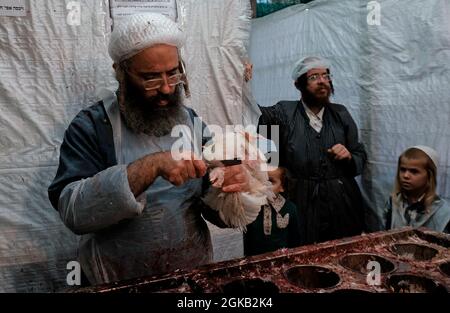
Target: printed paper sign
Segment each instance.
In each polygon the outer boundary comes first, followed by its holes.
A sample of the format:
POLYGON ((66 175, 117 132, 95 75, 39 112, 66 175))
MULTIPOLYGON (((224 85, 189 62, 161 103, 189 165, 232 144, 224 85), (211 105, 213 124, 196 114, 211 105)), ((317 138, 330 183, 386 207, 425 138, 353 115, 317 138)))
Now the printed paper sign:
POLYGON ((26 13, 25 0, 0 0, 0 16, 26 16, 26 13))
POLYGON ((154 12, 163 14, 169 17, 176 22, 177 15, 176 4, 176 0, 145 0, 137 1, 111 0, 111 13, 113 20, 115 20, 137 13, 150 12, 154 12))

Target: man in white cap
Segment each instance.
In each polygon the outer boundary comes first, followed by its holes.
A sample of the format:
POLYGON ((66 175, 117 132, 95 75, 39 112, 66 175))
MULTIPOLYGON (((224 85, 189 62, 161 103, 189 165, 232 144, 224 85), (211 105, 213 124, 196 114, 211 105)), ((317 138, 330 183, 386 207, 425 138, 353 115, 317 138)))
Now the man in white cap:
POLYGON ((290 196, 299 209, 302 239, 304 244, 319 242, 360 234, 364 229, 364 213, 362 197, 354 177, 361 174, 367 157, 363 145, 359 142, 357 128, 347 109, 342 105, 330 102, 330 95, 334 92, 330 72, 330 64, 320 57, 310 57, 301 58, 295 65, 292 74, 295 86, 301 93, 301 99, 297 101, 282 101, 271 107, 261 107, 262 115, 259 125, 280 125, 280 166, 286 167, 296 182, 290 196))
MULTIPOLYGON (((193 158, 193 153, 187 153, 183 160, 174 159, 170 151, 177 138, 171 137, 172 126, 185 123, 193 132, 193 118, 196 113, 182 105, 181 92, 187 82, 178 50, 183 45, 184 37, 177 24, 162 15, 149 13, 131 16, 115 27, 111 35, 109 51, 119 84, 117 93, 82 111, 74 118, 67 130, 60 151, 60 162, 56 176, 49 189, 49 197, 53 206, 58 210, 63 221, 74 233, 82 235, 79 254, 82 270, 91 284, 98 284, 195 267, 210 262, 213 256, 209 231, 202 216, 218 226, 225 227, 216 211, 205 206, 200 200, 203 190, 203 178, 207 169, 205 161, 193 158)), ((226 168, 225 179, 221 189, 225 192, 238 192, 248 190, 248 181, 240 164, 226 168)))

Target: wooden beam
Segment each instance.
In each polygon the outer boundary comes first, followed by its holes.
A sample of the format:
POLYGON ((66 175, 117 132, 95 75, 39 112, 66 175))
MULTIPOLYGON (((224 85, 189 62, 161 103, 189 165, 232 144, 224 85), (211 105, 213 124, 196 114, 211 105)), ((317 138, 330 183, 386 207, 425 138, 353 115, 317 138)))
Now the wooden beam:
POLYGON ((256 0, 249 0, 251 5, 252 13, 252 18, 256 18, 256 0))

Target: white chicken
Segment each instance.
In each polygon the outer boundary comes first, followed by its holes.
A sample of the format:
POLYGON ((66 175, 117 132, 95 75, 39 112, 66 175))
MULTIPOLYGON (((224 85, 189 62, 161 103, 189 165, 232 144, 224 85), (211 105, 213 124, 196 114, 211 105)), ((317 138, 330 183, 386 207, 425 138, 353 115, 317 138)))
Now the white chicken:
POLYGON ((262 206, 268 203, 268 199, 273 199, 275 196, 272 190, 272 185, 269 180, 266 168, 267 164, 265 156, 257 147, 257 137, 245 132, 225 132, 227 133, 217 135, 205 145, 203 152, 203 157, 207 163, 210 169, 209 175, 212 187, 203 199, 206 204, 219 211, 219 215, 228 226, 245 231, 247 225, 254 221, 258 215, 262 206), (225 193, 220 190, 224 180, 225 166, 221 161, 223 160, 241 160, 249 179, 250 190, 246 192, 225 193))

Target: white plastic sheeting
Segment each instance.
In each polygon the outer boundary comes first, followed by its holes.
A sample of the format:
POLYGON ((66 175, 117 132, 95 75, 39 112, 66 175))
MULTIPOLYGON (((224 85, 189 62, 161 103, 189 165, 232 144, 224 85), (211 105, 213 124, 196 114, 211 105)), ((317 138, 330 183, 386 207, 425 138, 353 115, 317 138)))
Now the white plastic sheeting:
POLYGON ((188 77, 190 84, 192 97, 187 102, 208 124, 223 125, 256 123, 259 116, 257 110, 252 110, 251 104, 243 103, 244 75, 244 62, 247 57, 247 46, 249 41, 251 24, 251 9, 249 0, 184 0, 179 2, 178 16, 187 35, 187 43, 183 50, 183 55, 186 61, 188 77))
POLYGON ((370 25, 379 17, 372 7, 367 7, 369 1, 355 0, 317 0, 308 4, 293 6, 265 17, 254 20, 252 24, 250 55, 254 64, 253 93, 259 104, 266 106, 272 105, 281 100, 294 100, 299 98, 299 92, 295 89, 290 75, 296 60, 305 55, 320 55, 331 60, 335 95, 332 101, 346 105, 360 129, 361 140, 365 144, 369 158, 366 170, 362 178, 362 185, 375 211, 379 213, 385 202, 393 185, 398 155, 409 146, 420 144, 428 145, 438 150, 441 162, 438 171, 438 192, 446 198, 450 198, 450 125, 448 121, 450 114, 450 22, 450 2, 445 0, 413 0, 407 1, 387 0, 371 1, 380 5, 380 25, 370 25))
POLYGON ((80 0, 80 25, 69 26, 72 20, 68 15, 76 13, 66 8, 70 1, 51 0, 47 1, 30 1, 26 17, 0 17, 0 251, 0 292, 51 291, 66 287, 67 263, 76 258, 77 237, 67 230, 48 200, 47 189, 56 171, 59 148, 65 128, 79 110, 95 101, 96 88, 110 86, 113 81, 111 62, 107 53, 107 44, 109 25, 109 7, 107 1, 80 0))
MULTIPOLYGON (((78 238, 63 225, 58 214, 51 206, 47 197, 47 189, 55 174, 58 163, 58 155, 64 132, 71 120, 81 109, 95 103, 101 94, 106 94, 104 89, 115 90, 116 84, 107 49, 111 26, 109 0, 90 1, 49 0, 45 1, 27 1, 28 7, 26 17, 0 17, 0 292, 46 292, 68 287, 65 278, 70 271, 66 267, 68 262, 77 259, 78 238)), ((182 15, 181 22, 187 33, 188 45, 183 53, 187 60, 193 106, 212 123, 243 123, 244 118, 255 120, 255 112, 242 104, 243 61, 246 56, 245 45, 249 40, 250 14, 245 0, 178 0, 177 5, 182 15)), ((241 233, 221 230, 212 233, 216 261, 242 256, 241 233)))

